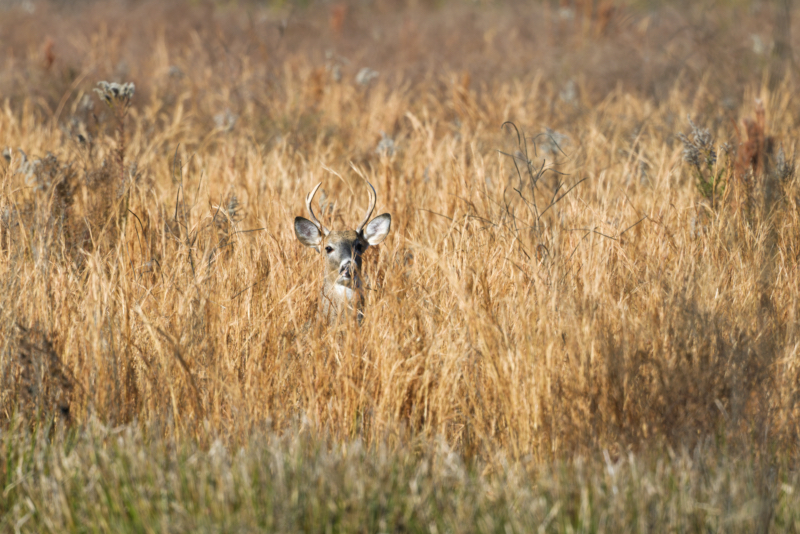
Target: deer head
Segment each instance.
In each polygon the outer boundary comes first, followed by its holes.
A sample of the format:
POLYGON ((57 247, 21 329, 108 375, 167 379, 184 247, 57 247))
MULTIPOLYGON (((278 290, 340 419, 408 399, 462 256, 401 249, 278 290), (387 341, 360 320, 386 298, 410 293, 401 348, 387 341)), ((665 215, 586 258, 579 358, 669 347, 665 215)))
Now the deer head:
POLYGON ((369 205, 364 218, 355 230, 328 230, 316 217, 312 208, 312 200, 321 185, 321 181, 306 197, 306 207, 311 218, 295 217, 294 227, 297 238, 304 245, 319 251, 323 256, 326 268, 326 273, 322 290, 321 313, 329 319, 348 309, 357 311, 360 318, 363 305, 363 282, 361 274, 362 256, 368 247, 377 245, 382 242, 390 231, 392 217, 387 213, 381 214, 370 221, 377 197, 373 186, 367 182, 369 189, 369 205))

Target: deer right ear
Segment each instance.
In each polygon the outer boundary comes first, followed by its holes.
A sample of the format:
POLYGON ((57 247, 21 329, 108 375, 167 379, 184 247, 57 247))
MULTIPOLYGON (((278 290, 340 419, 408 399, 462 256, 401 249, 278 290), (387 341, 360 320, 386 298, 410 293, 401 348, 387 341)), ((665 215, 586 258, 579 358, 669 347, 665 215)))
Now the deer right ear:
POLYGON ((385 213, 376 217, 366 225, 363 231, 363 236, 370 246, 376 245, 382 242, 389 233, 391 225, 391 214, 385 213))
POLYGON ((318 227, 314 223, 307 219, 299 216, 295 218, 294 225, 295 233, 297 238, 303 245, 315 248, 319 246, 322 241, 322 235, 318 227))

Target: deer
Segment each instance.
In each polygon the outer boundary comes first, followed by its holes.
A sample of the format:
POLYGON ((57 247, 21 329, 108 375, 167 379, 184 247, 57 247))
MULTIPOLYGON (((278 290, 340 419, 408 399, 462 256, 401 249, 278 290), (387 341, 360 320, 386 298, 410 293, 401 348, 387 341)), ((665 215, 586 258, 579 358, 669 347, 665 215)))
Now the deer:
POLYGON ((370 221, 377 199, 377 195, 373 186, 365 180, 368 186, 369 202, 366 214, 355 230, 328 230, 316 217, 312 208, 312 201, 322 182, 318 183, 306 197, 306 206, 311 220, 299 216, 294 219, 295 234, 300 243, 315 250, 323 255, 325 270, 324 282, 321 290, 318 317, 331 324, 347 313, 355 314, 360 325, 364 316, 364 281, 361 273, 363 253, 370 247, 378 245, 385 239, 391 229, 391 214, 385 213, 377 216, 370 221))

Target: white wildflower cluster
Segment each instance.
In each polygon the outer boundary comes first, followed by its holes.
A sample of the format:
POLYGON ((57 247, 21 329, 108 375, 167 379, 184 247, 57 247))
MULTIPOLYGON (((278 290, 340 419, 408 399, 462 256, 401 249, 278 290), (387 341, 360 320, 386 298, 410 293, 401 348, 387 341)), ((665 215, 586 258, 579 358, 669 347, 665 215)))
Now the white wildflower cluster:
POLYGON ((561 90, 559 93, 559 99, 568 104, 577 104, 578 100, 578 90, 577 85, 574 80, 569 80, 561 90))
POLYGON ((101 100, 105 102, 108 106, 113 107, 118 105, 127 106, 134 94, 136 86, 132 83, 127 83, 121 84, 113 82, 100 81, 94 90, 99 96, 101 100))
POLYGON ((338 83, 342 78, 342 67, 349 64, 349 60, 345 57, 336 54, 331 50, 327 50, 325 54, 325 70, 330 73, 333 80, 338 83))
POLYGON ((22 175, 26 186, 31 188, 35 191, 46 191, 53 185, 55 180, 61 175, 69 170, 69 165, 61 163, 53 154, 48 152, 44 158, 38 158, 30 159, 22 149, 17 148, 22 158, 14 174, 22 175))
POLYGON ((356 76, 356 82, 360 85, 368 85, 371 81, 379 76, 378 72, 369 68, 365 67, 360 69, 356 76))
MULTIPOLYGON (((24 176, 26 185, 31 186, 35 185, 35 180, 39 173, 38 171, 42 164, 41 159, 29 159, 26 153, 19 147, 18 150, 21 155, 21 161, 18 167, 15 171, 15 174, 20 174, 24 176)), ((10 153, 9 158, 10 160, 10 153)))
POLYGON ((375 151, 378 155, 392 156, 395 151, 395 144, 394 140, 387 135, 384 131, 380 131, 382 138, 379 142, 375 151))
POLYGON ((168 71, 168 75, 170 78, 179 79, 183 77, 184 75, 183 71, 178 66, 174 65, 173 65, 171 66, 170 66, 168 71))
POLYGON ((695 167, 699 170, 704 164, 711 168, 715 164, 717 156, 712 135, 708 129, 700 128, 689 119, 688 119, 692 129, 690 136, 680 133, 677 135, 684 145, 683 154, 683 160, 695 167))
POLYGON ((544 134, 537 137, 539 146, 543 153, 553 158, 564 152, 562 147, 563 147, 568 143, 570 139, 568 135, 551 129, 548 126, 545 130, 544 134))
POLYGON ((232 131, 237 123, 238 116, 232 112, 229 108, 225 108, 224 112, 218 113, 214 115, 214 120, 216 128, 223 131, 228 132, 232 131))

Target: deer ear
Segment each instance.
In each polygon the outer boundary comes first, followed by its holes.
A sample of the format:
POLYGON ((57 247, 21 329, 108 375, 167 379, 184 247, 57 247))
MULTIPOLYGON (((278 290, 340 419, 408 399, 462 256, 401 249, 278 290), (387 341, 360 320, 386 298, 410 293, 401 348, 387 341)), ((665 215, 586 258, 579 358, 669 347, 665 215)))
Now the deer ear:
POLYGON ((304 245, 310 247, 316 247, 322 242, 322 236, 318 227, 309 220, 299 216, 295 218, 294 225, 295 233, 298 240, 304 245))
POLYGON ((389 233, 391 225, 391 214, 386 213, 376 217, 366 225, 363 231, 363 238, 372 246, 376 245, 382 242, 389 233))

